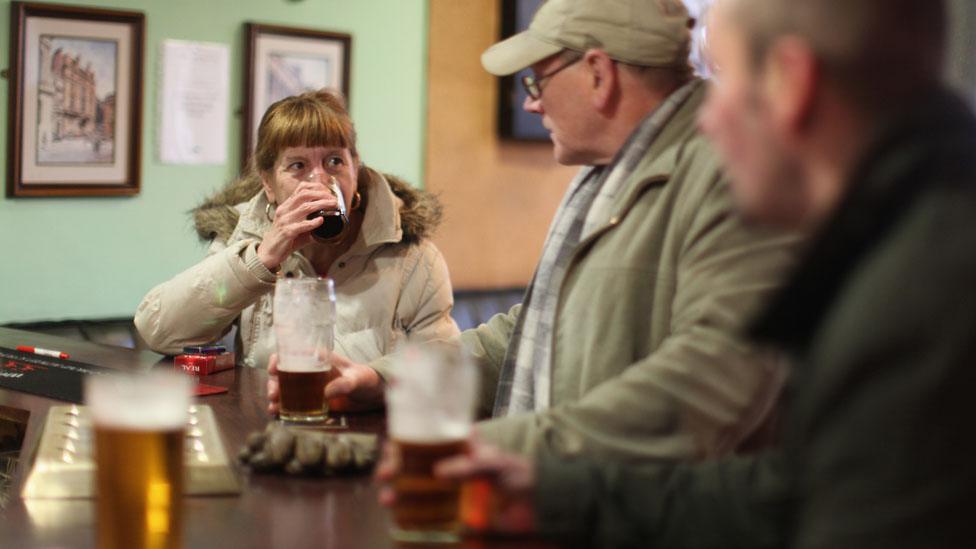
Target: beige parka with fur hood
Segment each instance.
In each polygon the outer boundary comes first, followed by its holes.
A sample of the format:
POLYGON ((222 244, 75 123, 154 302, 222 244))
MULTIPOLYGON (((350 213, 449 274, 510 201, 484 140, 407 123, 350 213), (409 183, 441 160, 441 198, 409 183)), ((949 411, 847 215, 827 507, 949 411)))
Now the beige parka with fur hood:
MULTIPOLYGON (((392 351, 397 343, 407 336, 422 340, 455 336, 459 331, 450 314, 454 301, 447 268, 440 251, 427 238, 440 221, 441 209, 436 197, 415 189, 398 178, 362 166, 359 172, 359 191, 368 197, 361 232, 349 250, 334 261, 327 274, 335 280, 337 297, 336 352, 356 362, 368 362, 392 351)), ((137 328, 150 347, 160 353, 178 354, 184 346, 217 341, 237 324, 237 350, 246 366, 265 367, 275 345, 272 327, 272 297, 276 277, 257 259, 256 248, 270 224, 265 212, 267 201, 257 176, 234 181, 193 211, 198 236, 211 242, 208 256, 201 262, 149 291, 139 306, 134 320, 137 328)), ((296 251, 282 263, 278 276, 318 276, 310 262, 296 251)))

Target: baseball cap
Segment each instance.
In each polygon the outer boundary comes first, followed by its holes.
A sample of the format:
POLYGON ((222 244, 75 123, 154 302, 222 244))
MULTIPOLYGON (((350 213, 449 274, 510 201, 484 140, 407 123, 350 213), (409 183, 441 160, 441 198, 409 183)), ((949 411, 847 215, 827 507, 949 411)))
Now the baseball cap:
POLYGON ((693 22, 681 0, 548 0, 539 8, 528 29, 491 46, 481 56, 482 65, 490 73, 500 76, 510 75, 564 49, 569 49, 581 52, 591 48, 601 48, 614 60, 635 65, 665 67, 675 67, 687 64, 690 45, 690 28, 693 22))

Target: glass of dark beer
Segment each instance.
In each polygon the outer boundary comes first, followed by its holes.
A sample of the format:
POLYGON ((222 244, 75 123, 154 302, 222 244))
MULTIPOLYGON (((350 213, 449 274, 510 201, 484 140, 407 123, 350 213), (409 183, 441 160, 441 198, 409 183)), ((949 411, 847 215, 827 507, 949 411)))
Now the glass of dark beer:
POLYGON ((86 380, 85 400, 90 409, 94 434, 94 455, 96 466, 96 502, 97 548, 102 549, 176 549, 182 547, 182 500, 184 481, 184 432, 191 400, 192 380, 187 376, 171 372, 155 372, 145 375, 97 375, 86 380))
POLYGON ((392 533, 398 541, 420 543, 457 542, 460 526, 460 483, 434 478, 433 466, 443 459, 465 452, 472 425, 478 379, 473 364, 458 348, 424 348, 412 346, 397 355, 393 376, 387 385, 386 398, 389 436, 398 448, 401 467, 393 483, 397 498, 392 509, 395 526, 392 533))
POLYGON ((327 403, 323 392, 331 372, 330 357, 333 347, 335 315, 335 293, 332 278, 286 278, 276 281, 274 299, 274 329, 277 341, 279 390, 280 394, 280 418, 285 421, 299 423, 312 423, 325 421, 327 417, 327 403))

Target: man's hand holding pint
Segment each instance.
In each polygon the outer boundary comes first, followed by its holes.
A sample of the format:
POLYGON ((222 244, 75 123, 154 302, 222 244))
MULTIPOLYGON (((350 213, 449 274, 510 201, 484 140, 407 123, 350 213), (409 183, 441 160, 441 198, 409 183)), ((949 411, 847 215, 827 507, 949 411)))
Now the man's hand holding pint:
MULTIPOLYGON (((534 505, 536 482, 534 464, 525 457, 505 453, 493 446, 479 441, 475 435, 468 443, 468 452, 442 460, 435 465, 434 473, 437 478, 463 483, 461 509, 462 521, 467 529, 475 531, 510 534, 529 534, 536 531, 536 517, 534 505)), ((396 503, 396 493, 393 486, 401 467, 400 454, 397 444, 387 441, 374 474, 374 480, 379 486, 379 502, 391 508, 396 503)))

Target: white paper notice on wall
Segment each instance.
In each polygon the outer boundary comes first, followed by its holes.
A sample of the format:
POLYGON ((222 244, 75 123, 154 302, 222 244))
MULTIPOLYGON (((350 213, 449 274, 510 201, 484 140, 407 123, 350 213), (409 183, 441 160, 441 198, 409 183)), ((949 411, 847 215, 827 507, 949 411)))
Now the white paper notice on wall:
POLYGON ((167 164, 224 164, 227 159, 229 92, 229 48, 222 44, 168 40, 162 42, 159 85, 158 139, 160 162, 167 164))

